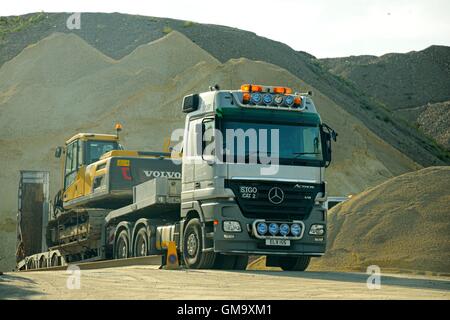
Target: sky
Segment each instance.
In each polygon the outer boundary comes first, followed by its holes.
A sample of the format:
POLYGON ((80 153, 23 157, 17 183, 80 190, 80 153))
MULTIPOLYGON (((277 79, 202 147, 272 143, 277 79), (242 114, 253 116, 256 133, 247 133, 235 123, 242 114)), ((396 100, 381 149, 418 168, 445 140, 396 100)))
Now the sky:
POLYGON ((0 16, 17 15, 40 11, 51 12, 116 12, 177 19, 229 26, 254 32, 259 35, 284 43, 296 50, 305 51, 319 58, 369 54, 377 56, 393 52, 405 52, 422 50, 433 44, 450 46, 450 0, 335 0, 259 0, 255 1, 231 0, 78 0, 15 0, 3 2, 0 9, 0 16))

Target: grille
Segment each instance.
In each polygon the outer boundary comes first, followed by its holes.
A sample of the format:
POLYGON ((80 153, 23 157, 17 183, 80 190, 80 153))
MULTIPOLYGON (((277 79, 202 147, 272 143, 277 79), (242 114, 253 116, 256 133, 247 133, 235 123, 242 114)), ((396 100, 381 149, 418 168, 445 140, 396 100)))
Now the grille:
POLYGON ((282 220, 304 219, 308 218, 314 204, 314 200, 318 192, 323 192, 324 184, 299 183, 264 181, 226 180, 225 186, 233 191, 236 197, 237 202, 244 216, 248 218, 256 218, 282 220), (283 201, 278 204, 272 203, 269 199, 269 192, 275 187, 281 189, 284 195, 283 201))

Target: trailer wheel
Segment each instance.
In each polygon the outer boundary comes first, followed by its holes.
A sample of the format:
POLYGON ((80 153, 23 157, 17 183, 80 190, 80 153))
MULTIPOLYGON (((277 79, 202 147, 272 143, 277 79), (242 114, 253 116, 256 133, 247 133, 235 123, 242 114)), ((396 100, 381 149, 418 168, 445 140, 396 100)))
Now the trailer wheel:
POLYGON ((184 234, 183 239, 183 256, 185 264, 188 268, 195 269, 201 269, 212 268, 214 264, 215 256, 216 256, 214 252, 203 252, 203 242, 201 228, 201 224, 198 218, 195 218, 190 220, 187 224, 184 234))
POLYGON ((301 256, 299 257, 280 257, 279 264, 280 267, 285 271, 305 271, 309 265, 310 261, 310 256, 301 256))
POLYGON ((149 251, 148 238, 148 236, 147 231, 145 227, 141 227, 137 233, 136 234, 134 242, 134 256, 137 257, 143 256, 147 256, 149 251))
POLYGON ((124 259, 129 257, 129 240, 128 233, 126 230, 122 230, 119 234, 116 241, 115 252, 115 256, 114 254, 115 259, 124 259))
POLYGON ((47 266, 45 257, 42 255, 39 260, 38 267, 39 269, 46 268, 47 266))
POLYGON ((59 265, 59 260, 61 259, 59 259, 57 254, 55 253, 54 253, 51 258, 51 262, 50 263, 52 267, 60 266, 59 265))
POLYGON ((27 262, 27 265, 26 270, 30 270, 35 269, 36 264, 35 263, 34 258, 30 258, 27 262))

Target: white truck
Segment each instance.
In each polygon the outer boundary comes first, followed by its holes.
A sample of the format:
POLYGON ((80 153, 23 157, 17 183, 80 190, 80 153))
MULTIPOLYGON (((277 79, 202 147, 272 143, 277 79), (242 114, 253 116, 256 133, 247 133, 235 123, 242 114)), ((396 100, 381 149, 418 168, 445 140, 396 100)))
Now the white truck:
MULTIPOLYGON (((72 215, 61 214, 48 222, 46 228, 47 246, 44 251, 29 255, 19 262, 19 269, 28 269, 86 261, 162 254, 164 242, 175 241, 182 264, 189 268, 245 269, 250 255, 266 255, 267 266, 278 266, 285 270, 306 270, 311 258, 323 256, 326 247, 327 201, 325 169, 331 163, 331 140, 336 140, 337 134, 322 121, 311 98, 312 93, 294 93, 290 88, 245 84, 238 90, 220 90, 216 85, 207 92, 185 96, 181 110, 187 114, 181 148, 172 151, 172 157, 162 154, 148 162, 145 175, 136 171, 145 170, 138 166, 133 167, 133 156, 129 156, 128 169, 122 171, 122 178, 130 182, 129 189, 133 191, 128 203, 121 202, 120 207, 113 208, 106 206, 71 208, 72 215), (149 177, 144 181, 136 177, 149 177)), ((101 169, 114 172, 116 158, 112 152, 101 169)), ((118 181, 111 176, 107 181, 118 181)), ((92 189, 90 196, 95 195, 96 190, 92 189)))

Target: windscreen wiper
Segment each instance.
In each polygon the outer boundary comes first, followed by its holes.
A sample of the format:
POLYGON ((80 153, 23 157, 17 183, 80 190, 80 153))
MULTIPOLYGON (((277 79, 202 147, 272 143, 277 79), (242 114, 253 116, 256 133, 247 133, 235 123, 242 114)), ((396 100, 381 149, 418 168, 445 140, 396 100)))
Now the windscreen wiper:
POLYGON ((295 155, 295 158, 297 158, 302 155, 318 155, 321 153, 317 152, 295 152, 291 154, 295 155))
POLYGON ((317 155, 321 153, 315 152, 293 152, 295 153, 291 153, 295 156, 290 160, 292 160, 292 164, 293 164, 299 161, 302 165, 306 165, 308 160, 309 159, 299 159, 300 156, 305 155, 317 155))

